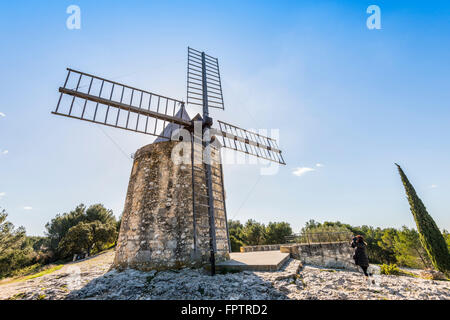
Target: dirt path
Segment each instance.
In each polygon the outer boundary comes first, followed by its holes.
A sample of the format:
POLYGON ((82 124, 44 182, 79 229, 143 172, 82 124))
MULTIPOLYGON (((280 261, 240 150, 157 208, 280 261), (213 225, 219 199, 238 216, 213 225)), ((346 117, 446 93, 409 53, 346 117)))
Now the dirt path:
POLYGON ((4 284, 0 284, 0 299, 60 299, 64 299, 72 290, 76 290, 84 286, 93 279, 102 275, 110 269, 114 256, 114 251, 111 250, 95 256, 76 262, 66 264, 60 269, 40 277, 23 281, 13 282, 4 284))

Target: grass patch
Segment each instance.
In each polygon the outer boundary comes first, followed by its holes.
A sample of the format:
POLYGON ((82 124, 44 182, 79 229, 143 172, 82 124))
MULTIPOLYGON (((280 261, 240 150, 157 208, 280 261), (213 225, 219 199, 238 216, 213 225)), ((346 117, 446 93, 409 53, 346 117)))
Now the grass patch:
POLYGON ((44 266, 44 265, 37 263, 32 265, 13 271, 11 275, 12 277, 16 277, 23 276, 36 273, 42 270, 44 266))
POLYGON ((32 279, 43 276, 47 274, 49 274, 62 268, 64 265, 60 264, 62 265, 57 265, 53 267, 51 267, 38 273, 23 277, 21 280, 27 280, 32 279))
POLYGON ((21 292, 22 293, 18 293, 8 298, 8 300, 17 300, 22 299, 26 296, 25 293, 21 292))
POLYGON ((36 278, 49 274, 60 269, 65 265, 61 264, 59 265, 50 265, 48 266, 43 270, 39 272, 32 274, 15 278, 11 279, 12 280, 5 282, 0 283, 3 284, 4 284, 16 282, 20 282, 36 278))
POLYGON ((332 269, 321 269, 318 271, 323 272, 336 272, 336 270, 332 269))
MULTIPOLYGON (((20 269, 15 270, 8 274, 3 277, 0 277, 0 285, 23 281, 39 277, 51 273, 60 269, 67 263, 71 262, 70 258, 65 260, 59 260, 55 261, 50 264, 43 265, 39 263, 34 264, 20 269)), ((94 255, 87 257, 88 259, 93 258, 102 254, 113 251, 115 246, 113 245, 107 249, 99 252, 94 255)))
POLYGON ((410 272, 400 269, 400 275, 409 276, 416 278, 420 278, 417 274, 410 272))

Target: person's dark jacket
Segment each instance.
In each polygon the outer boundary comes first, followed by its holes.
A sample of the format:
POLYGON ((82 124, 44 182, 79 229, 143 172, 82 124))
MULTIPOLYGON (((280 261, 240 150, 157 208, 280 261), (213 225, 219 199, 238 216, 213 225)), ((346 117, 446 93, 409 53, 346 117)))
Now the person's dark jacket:
POLYGON ((364 242, 352 242, 352 245, 351 243, 352 248, 355 248, 353 259, 355 260, 355 264, 360 266, 363 267, 367 267, 369 266, 369 262, 368 257, 366 251, 366 246, 364 242))

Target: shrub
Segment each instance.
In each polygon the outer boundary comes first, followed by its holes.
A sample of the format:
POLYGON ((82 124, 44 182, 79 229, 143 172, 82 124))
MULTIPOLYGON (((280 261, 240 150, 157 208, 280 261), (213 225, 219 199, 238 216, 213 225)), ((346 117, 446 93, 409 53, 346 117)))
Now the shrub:
POLYGON ((396 264, 392 264, 386 265, 388 264, 382 264, 380 267, 380 272, 381 274, 390 275, 399 275, 402 273, 396 264))
POLYGON ((240 252, 240 247, 245 246, 245 244, 240 240, 235 237, 236 236, 230 235, 230 239, 231 247, 232 252, 240 252))

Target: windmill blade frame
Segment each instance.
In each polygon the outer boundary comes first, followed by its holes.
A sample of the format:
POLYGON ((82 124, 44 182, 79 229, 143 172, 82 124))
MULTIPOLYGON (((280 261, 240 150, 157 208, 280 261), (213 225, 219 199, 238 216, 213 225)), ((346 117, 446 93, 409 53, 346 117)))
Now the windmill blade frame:
POLYGON ((282 155, 282 152, 279 148, 276 140, 225 122, 218 120, 219 130, 213 128, 211 133, 218 138, 222 145, 222 147, 245 153, 253 156, 274 162, 284 165, 286 164, 282 155))
POLYGON ((63 87, 59 88, 60 95, 56 109, 52 114, 63 116, 136 132, 147 134, 161 138, 171 139, 171 133, 164 129, 168 124, 186 127, 192 126, 191 121, 186 119, 186 114, 184 102, 179 100, 143 90, 87 73, 67 68, 68 73, 63 87))
POLYGON ((208 108, 224 109, 224 104, 218 59, 206 54, 206 53, 188 47, 187 76, 187 104, 191 104, 201 106, 205 106, 208 108))

